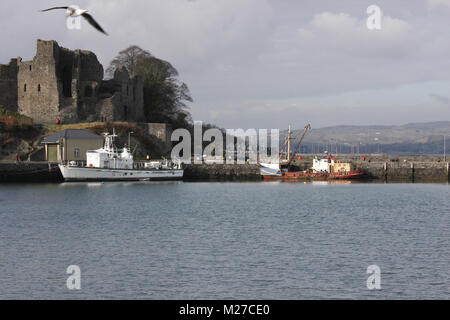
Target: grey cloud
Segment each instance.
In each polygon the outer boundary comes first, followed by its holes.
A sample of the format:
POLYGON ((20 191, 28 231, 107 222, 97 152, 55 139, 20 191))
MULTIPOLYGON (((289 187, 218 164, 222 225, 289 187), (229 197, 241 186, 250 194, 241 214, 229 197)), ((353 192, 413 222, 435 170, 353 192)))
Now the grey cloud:
POLYGON ((121 50, 134 43, 173 63, 179 69, 182 80, 189 85, 196 102, 190 106, 195 119, 214 122, 224 126, 256 126, 260 123, 284 128, 292 118, 302 123, 312 118, 315 127, 334 124, 348 124, 349 119, 360 124, 383 120, 399 124, 425 119, 432 121, 450 117, 450 111, 439 103, 428 106, 431 92, 443 96, 450 91, 450 43, 447 32, 450 16, 445 0, 414 0, 408 1, 376 0, 384 14, 381 31, 370 31, 365 28, 366 8, 374 2, 367 0, 320 1, 310 0, 219 0, 213 1, 163 0, 78 0, 78 6, 89 9, 112 36, 105 37, 85 26, 81 31, 70 31, 65 28, 65 17, 59 14, 42 14, 37 10, 54 5, 54 1, 3 0, 2 5, 6 10, 0 11, 0 31, 3 45, 0 54, 0 63, 5 63, 12 57, 21 56, 28 59, 34 54, 36 38, 55 39, 64 47, 93 50, 105 65, 121 50), (385 119, 379 115, 388 111, 391 117, 385 119), (430 110, 425 116, 423 110, 430 110))

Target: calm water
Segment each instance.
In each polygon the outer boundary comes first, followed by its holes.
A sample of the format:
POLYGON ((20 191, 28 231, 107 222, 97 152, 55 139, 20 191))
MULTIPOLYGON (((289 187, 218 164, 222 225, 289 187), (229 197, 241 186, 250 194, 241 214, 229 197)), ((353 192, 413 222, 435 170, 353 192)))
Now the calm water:
POLYGON ((82 298, 105 299, 319 299, 325 298, 396 299, 449 299, 450 292, 450 186, 433 184, 348 184, 246 183, 122 183, 92 184, 0 185, 0 299, 78 299, 82 298), (81 269, 81 290, 74 292, 66 289, 66 270, 69 265, 78 265, 81 269), (369 291, 366 286, 368 265, 378 265, 381 269, 381 291, 369 291))

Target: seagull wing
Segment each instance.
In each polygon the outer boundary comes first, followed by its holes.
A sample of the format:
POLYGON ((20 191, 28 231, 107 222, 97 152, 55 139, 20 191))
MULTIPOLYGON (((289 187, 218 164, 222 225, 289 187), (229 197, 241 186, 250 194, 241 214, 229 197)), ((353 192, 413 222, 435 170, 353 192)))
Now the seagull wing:
POLYGON ((66 10, 70 7, 66 6, 64 7, 53 7, 48 9, 42 10, 40 11, 43 12, 44 12, 57 9, 64 9, 66 10))
POLYGON ((82 15, 91 25, 99 31, 105 34, 106 35, 108 35, 103 29, 94 19, 90 14, 86 13, 82 14, 82 15))

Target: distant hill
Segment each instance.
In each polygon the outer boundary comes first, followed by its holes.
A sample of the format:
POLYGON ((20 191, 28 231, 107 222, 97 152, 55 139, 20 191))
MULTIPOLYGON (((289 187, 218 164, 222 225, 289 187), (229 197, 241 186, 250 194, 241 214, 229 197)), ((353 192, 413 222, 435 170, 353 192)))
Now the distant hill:
MULTIPOLYGON (((450 152, 450 121, 440 121, 442 122, 419 123, 413 123, 397 126, 342 126, 318 128, 314 128, 308 132, 302 145, 302 153, 321 153, 325 151, 336 153, 336 147, 339 153, 372 153, 405 154, 442 154, 444 151, 444 135, 447 136, 446 150, 448 155, 450 152)), ((299 137, 302 133, 304 129, 294 130, 294 137, 299 137)), ((285 139, 287 131, 281 132, 281 141, 285 139)))

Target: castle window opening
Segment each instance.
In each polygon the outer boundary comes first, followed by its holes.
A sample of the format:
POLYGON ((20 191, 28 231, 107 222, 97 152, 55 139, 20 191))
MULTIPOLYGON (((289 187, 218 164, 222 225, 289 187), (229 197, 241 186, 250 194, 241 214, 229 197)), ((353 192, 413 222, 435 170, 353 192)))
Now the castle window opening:
POLYGON ((91 86, 86 86, 85 89, 85 97, 92 97, 93 93, 93 90, 91 86))
POLYGON ((30 64, 29 69, 31 72, 32 70, 32 66, 30 64))
POLYGON ((41 92, 41 86, 42 85, 38 84, 38 92, 41 92))
POLYGON ((72 97, 72 90, 71 86, 72 82, 72 70, 71 66, 65 66, 62 72, 62 73, 63 95, 67 98, 72 97))
POLYGON ((27 90, 27 86, 28 85, 24 84, 24 92, 28 91, 27 90))

